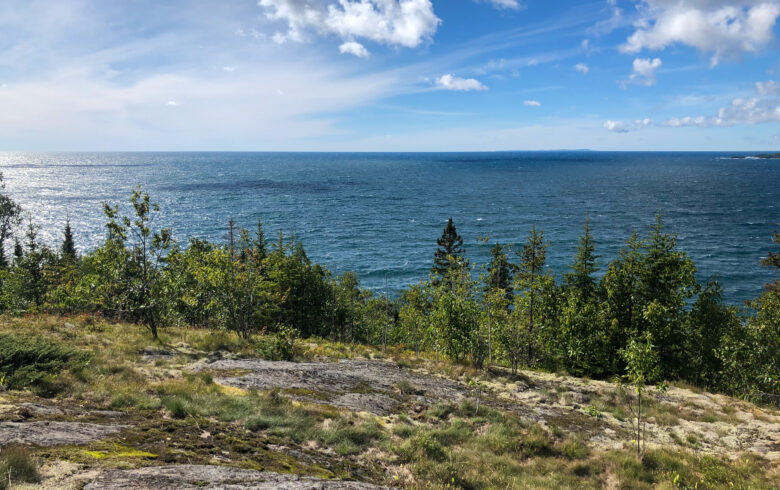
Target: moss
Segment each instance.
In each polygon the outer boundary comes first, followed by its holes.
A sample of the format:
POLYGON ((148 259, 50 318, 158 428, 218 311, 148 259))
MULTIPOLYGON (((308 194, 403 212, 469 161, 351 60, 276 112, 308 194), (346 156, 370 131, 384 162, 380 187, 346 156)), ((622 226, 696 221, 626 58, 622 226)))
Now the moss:
POLYGON ((108 459, 134 459, 138 458, 143 459, 156 459, 158 455, 148 452, 139 450, 121 445, 122 444, 106 444, 100 445, 101 449, 84 450, 84 454, 88 456, 99 460, 108 459))

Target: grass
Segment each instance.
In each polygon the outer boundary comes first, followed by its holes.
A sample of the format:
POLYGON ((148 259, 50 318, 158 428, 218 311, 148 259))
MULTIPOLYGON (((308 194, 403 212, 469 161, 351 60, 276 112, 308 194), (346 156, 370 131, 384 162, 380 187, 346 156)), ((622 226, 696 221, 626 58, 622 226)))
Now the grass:
MULTIPOLYGON (((215 383, 214 377, 239 376, 244 373, 190 372, 184 366, 218 352, 238 357, 255 356, 274 341, 272 336, 255 335, 246 340, 227 333, 185 328, 163 329, 160 342, 153 341, 144 328, 83 317, 38 316, 25 318, 0 317, 0 336, 13 335, 25 340, 19 345, 35 345, 44 338, 51 353, 69 353, 47 367, 35 368, 58 385, 57 398, 46 403, 63 403, 88 409, 122 410, 132 426, 118 437, 80 448, 8 449, 1 453, 20 452, 8 462, 0 456, 0 465, 14 468, 15 481, 36 477, 38 460, 65 459, 88 468, 133 467, 152 464, 227 464, 240 467, 305 474, 328 478, 367 479, 381 484, 411 488, 604 488, 609 483, 621 488, 765 488, 776 487, 777 470, 763 459, 745 455, 734 461, 691 451, 702 443, 696 434, 680 432, 680 419, 730 421, 737 420, 737 409, 709 410, 698 407, 685 407, 649 400, 647 415, 666 428, 678 447, 649 451, 643 461, 638 461, 631 448, 604 451, 590 442, 592 435, 614 419, 629 421, 632 393, 622 388, 591 383, 586 403, 562 384, 536 387, 531 380, 503 372, 489 381, 507 386, 520 380, 550 403, 580 401, 570 420, 549 417, 545 425, 510 410, 517 405, 497 403, 487 389, 477 412, 475 400, 437 403, 427 407, 414 402, 404 405, 405 412, 386 417, 352 413, 325 405, 330 396, 315 391, 296 389, 261 391, 232 388, 215 383), (144 352, 161 352, 161 359, 141 359, 144 352)), ((484 380, 485 374, 468 366, 419 356, 395 347, 383 354, 370 347, 306 338, 293 344, 296 361, 342 357, 383 358, 464 382, 469 379, 484 380)), ((419 388, 403 380, 392 387, 394 392, 404 397, 417 394, 419 388)), ((2 397, 38 401, 34 392, 14 390, 2 397)), ((356 391, 370 393, 376 388, 363 384, 356 391)))
POLYGON ((0 490, 4 490, 10 487, 14 483, 36 483, 40 481, 40 476, 38 470, 38 464, 36 459, 28 448, 17 446, 8 446, 0 449, 0 490))

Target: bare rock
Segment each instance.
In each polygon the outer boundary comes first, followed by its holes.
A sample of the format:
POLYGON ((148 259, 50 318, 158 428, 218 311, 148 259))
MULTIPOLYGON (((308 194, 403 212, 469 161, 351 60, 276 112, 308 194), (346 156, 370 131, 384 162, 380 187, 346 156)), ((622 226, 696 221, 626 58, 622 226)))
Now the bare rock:
POLYGON ((126 426, 116 425, 105 425, 76 422, 55 422, 0 422, 0 447, 11 444, 22 444, 48 447, 62 445, 79 445, 102 439, 110 435, 120 432, 126 426))
POLYGON ((223 466, 197 465, 180 465, 176 466, 149 467, 130 470, 114 470, 103 474, 84 487, 85 490, 111 490, 134 489, 140 490, 207 489, 242 490, 261 490, 282 488, 296 490, 318 490, 323 489, 364 490, 385 488, 358 482, 320 480, 315 478, 241 469, 223 466))

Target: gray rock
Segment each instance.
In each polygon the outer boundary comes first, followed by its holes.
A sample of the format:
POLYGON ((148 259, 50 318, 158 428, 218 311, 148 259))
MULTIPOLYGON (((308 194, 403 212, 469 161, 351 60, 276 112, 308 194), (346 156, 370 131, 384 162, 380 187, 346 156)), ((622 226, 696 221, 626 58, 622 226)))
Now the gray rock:
POLYGON ((104 438, 110 435, 120 432, 126 426, 118 425, 105 425, 75 422, 0 422, 0 447, 11 444, 24 444, 48 447, 62 445, 80 445, 104 438))
POLYGON ((140 490, 209 489, 240 490, 261 490, 282 488, 296 490, 318 490, 323 489, 364 490, 386 488, 364 483, 356 482, 319 480, 315 478, 241 469, 223 466, 197 465, 148 467, 130 470, 113 470, 103 474, 85 486, 85 490, 111 490, 134 489, 140 490))

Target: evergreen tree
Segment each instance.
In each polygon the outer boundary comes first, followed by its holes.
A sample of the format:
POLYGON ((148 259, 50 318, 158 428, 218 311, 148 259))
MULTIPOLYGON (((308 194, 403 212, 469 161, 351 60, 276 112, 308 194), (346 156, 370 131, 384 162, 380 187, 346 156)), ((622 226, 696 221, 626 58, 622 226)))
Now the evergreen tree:
POLYGON ((21 222, 21 207, 5 193, 5 184, 2 173, 0 171, 0 268, 5 268, 9 265, 5 255, 5 248, 7 241, 12 235, 13 228, 21 222))
MULTIPOLYGON (((769 252, 767 257, 763 259, 761 263, 766 266, 780 268, 780 252, 775 253, 769 252)), ((776 280, 773 284, 768 285, 769 288, 773 288, 780 292, 780 280, 776 280)), ((774 231, 774 243, 780 245, 780 233, 774 231)))
POLYGON ((506 299, 511 303, 513 299, 513 290, 512 286, 513 274, 513 266, 509 261, 504 247, 497 243, 490 251, 491 256, 485 288, 486 293, 493 291, 502 290, 505 292, 506 299))
POLYGON ((544 242, 543 232, 539 231, 533 225, 522 251, 518 252, 520 262, 517 273, 515 286, 521 293, 521 307, 516 310, 527 319, 527 330, 526 361, 528 365, 532 365, 535 358, 535 337, 537 324, 543 303, 542 295, 545 289, 549 289, 545 283, 549 281, 549 276, 544 273, 544 269, 546 261, 546 253, 549 243, 544 242))
POLYGON ((595 246, 591 232, 590 223, 590 218, 587 217, 583 229, 583 233, 580 237, 574 262, 570 267, 572 271, 564 276, 565 282, 567 289, 576 290, 581 297, 586 300, 590 299, 596 291, 597 282, 593 275, 598 271, 597 260, 599 256, 595 254, 595 246))
POLYGON ((66 223, 64 231, 64 237, 63 242, 61 248, 61 253, 62 257, 65 261, 71 263, 76 261, 77 255, 74 239, 73 237, 69 219, 66 219, 66 223))
POLYGON ((567 368, 574 374, 599 374, 603 373, 604 343, 599 321, 600 301, 598 284, 594 276, 598 269, 594 243, 590 228, 590 222, 587 218, 584 227, 570 272, 564 276, 565 283, 563 301, 561 307, 561 330, 560 334, 567 361, 567 368))
POLYGON ((441 237, 436 241, 439 248, 435 251, 434 260, 434 264, 432 268, 432 273, 434 277, 434 282, 437 284, 446 276, 450 270, 466 265, 463 258, 465 253, 463 246, 463 239, 458 233, 451 217, 450 217, 444 229, 441 237))
POLYGON ((266 242, 262 221, 258 219, 257 223, 257 227, 253 242, 253 245, 255 257, 258 262, 261 262, 268 256, 266 242))

